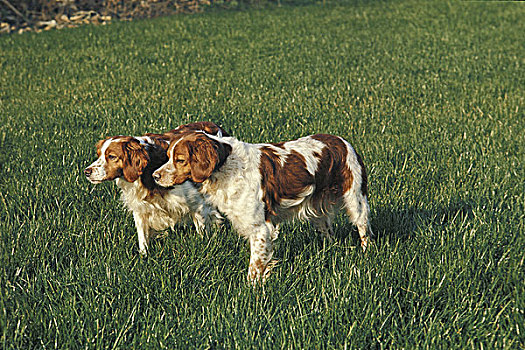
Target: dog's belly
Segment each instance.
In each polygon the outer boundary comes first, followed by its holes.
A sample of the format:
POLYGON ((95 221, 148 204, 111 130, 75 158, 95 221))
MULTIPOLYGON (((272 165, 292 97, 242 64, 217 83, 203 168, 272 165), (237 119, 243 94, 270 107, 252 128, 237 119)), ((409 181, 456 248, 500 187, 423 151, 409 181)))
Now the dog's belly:
POLYGON ((300 204, 292 206, 283 206, 279 205, 274 208, 276 215, 272 217, 272 223, 277 224, 288 221, 298 220, 303 221, 308 221, 312 219, 316 219, 327 216, 331 216, 337 213, 342 207, 342 198, 337 198, 335 197, 321 201, 315 201, 310 197, 305 199, 300 204))

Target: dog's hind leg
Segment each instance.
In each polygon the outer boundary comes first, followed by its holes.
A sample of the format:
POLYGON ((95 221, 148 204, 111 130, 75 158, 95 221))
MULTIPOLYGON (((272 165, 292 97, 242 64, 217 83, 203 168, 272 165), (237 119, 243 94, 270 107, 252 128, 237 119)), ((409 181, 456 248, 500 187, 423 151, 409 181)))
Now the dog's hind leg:
POLYGON ((373 234, 369 222, 369 216, 370 212, 369 205, 367 200, 367 196, 360 193, 356 193, 353 191, 349 191, 344 194, 344 198, 345 208, 349 216, 351 221, 356 225, 359 233, 362 250, 365 251, 369 243, 370 236, 374 235, 373 234))

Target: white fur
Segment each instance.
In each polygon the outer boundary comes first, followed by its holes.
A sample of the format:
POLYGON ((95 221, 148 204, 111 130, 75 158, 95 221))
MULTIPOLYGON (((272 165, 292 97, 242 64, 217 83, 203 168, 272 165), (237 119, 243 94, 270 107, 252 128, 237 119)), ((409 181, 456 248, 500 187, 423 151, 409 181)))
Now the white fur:
POLYGON ((219 219, 220 215, 208 205, 204 202, 203 197, 191 183, 187 182, 183 184, 175 186, 171 189, 163 196, 159 195, 149 196, 149 192, 142 184, 140 179, 132 183, 128 182, 122 178, 115 179, 117 185, 122 191, 121 198, 126 207, 133 213, 138 235, 140 254, 147 255, 148 244, 151 232, 160 231, 170 228, 182 220, 192 219, 198 233, 202 234, 209 229, 210 222, 219 219))
POLYGON ((91 174, 88 178, 89 181, 95 184, 101 183, 107 176, 106 172, 106 168, 107 162, 106 163, 105 153, 110 144, 116 140, 110 139, 105 141, 101 148, 101 156, 87 168, 92 170, 91 174))

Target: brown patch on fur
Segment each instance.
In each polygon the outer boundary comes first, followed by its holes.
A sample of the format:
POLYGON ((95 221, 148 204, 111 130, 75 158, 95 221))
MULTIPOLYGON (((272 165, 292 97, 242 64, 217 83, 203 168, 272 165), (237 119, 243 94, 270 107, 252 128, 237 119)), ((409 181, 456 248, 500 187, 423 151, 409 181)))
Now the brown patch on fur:
POLYGON ((257 281, 258 278, 264 278, 264 275, 266 266, 263 261, 264 260, 258 259, 257 259, 250 264, 250 274, 249 279, 253 282, 257 281))
MULTIPOLYGON (((317 172, 323 177, 322 172, 331 173, 333 168, 340 170, 332 174, 333 178, 325 175, 324 178, 329 181, 328 187, 335 191, 332 192, 339 195, 347 192, 352 187, 353 181, 353 175, 347 164, 348 149, 343 141, 336 136, 324 134, 318 134, 311 137, 324 143, 329 147, 324 149, 320 159, 320 165, 317 172), (336 190, 339 186, 339 184, 342 184, 342 192, 336 190), (331 162, 327 162, 329 158, 331 162), (321 170, 322 166, 325 170, 321 170)), ((367 176, 365 167, 360 155, 355 152, 359 164, 361 168, 361 174, 362 180, 360 189, 363 195, 367 195, 368 191, 367 182, 367 176)))
POLYGON ((208 178, 216 167, 219 161, 219 157, 214 145, 213 141, 203 135, 197 135, 193 142, 182 141, 184 146, 185 144, 188 150, 190 159, 191 177, 194 182, 201 183, 208 178))
POLYGON ((227 157, 231 152, 231 146, 209 138, 203 134, 195 134, 195 142, 185 142, 188 148, 190 157, 191 175, 194 182, 200 183, 210 177, 212 172, 218 169, 225 161, 227 157))
POLYGON ((265 265, 261 259, 258 259, 251 263, 249 269, 249 274, 248 279, 253 283, 261 282, 263 283, 266 281, 274 267, 278 264, 278 260, 274 259, 271 260, 265 265))
POLYGON ((171 131, 168 133, 179 134, 194 131, 203 131, 208 134, 217 135, 220 131, 224 137, 230 136, 230 134, 215 123, 207 121, 203 121, 199 122, 191 123, 182 125, 171 131))
POLYGON ((254 263, 255 268, 262 273, 264 271, 265 265, 261 259, 257 259, 254 263))
POLYGON ((337 198, 339 198, 352 187, 353 175, 348 167, 347 162, 348 150, 344 142, 336 136, 324 134, 312 135, 313 139, 323 142, 326 146, 319 157, 319 165, 316 174, 316 183, 318 188, 324 190, 320 195, 319 200, 337 198))
POLYGON ((168 161, 166 150, 163 146, 164 142, 160 142, 158 145, 156 141, 154 145, 149 145, 145 146, 146 151, 148 155, 149 160, 141 175, 141 180, 144 186, 150 191, 150 195, 157 193, 164 193, 166 189, 156 184, 152 176, 153 172, 156 170, 168 161))
MULTIPOLYGON (((270 146, 261 147, 260 171, 262 178, 263 200, 265 204, 265 216, 267 220, 272 216, 276 216, 278 208, 283 199, 297 199, 302 192, 310 185, 315 183, 314 177, 307 171, 306 162, 303 156, 294 150, 287 155, 285 164, 281 165, 281 158, 277 152, 270 146)), ((282 147, 282 143, 280 145, 276 147, 282 147)))

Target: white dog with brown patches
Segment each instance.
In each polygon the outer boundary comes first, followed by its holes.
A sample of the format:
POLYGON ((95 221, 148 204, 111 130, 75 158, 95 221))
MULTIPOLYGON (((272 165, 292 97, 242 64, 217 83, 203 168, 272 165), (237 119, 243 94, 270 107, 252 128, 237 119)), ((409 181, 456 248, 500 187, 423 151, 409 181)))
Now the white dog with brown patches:
POLYGON ((193 184, 189 182, 169 188, 160 187, 153 181, 152 173, 168 160, 166 153, 171 138, 175 135, 194 130, 204 130, 210 133, 221 136, 229 134, 213 123, 209 122, 201 122, 184 125, 164 134, 148 134, 142 137, 118 136, 107 138, 96 143, 98 159, 83 171, 89 181, 96 184, 105 181, 115 180, 117 185, 122 191, 122 199, 125 205, 133 214, 138 236, 139 250, 142 256, 147 255, 149 240, 153 232, 167 229, 185 218, 191 218, 198 232, 202 234, 213 222, 220 221, 220 216, 216 210, 204 200, 203 194, 199 193, 193 184))
POLYGON ((348 142, 337 136, 321 134, 304 137, 293 141, 269 144, 248 144, 231 137, 219 138, 200 132, 190 132, 174 137, 168 150, 169 161, 153 173, 153 177, 160 186, 181 185, 190 181, 202 184, 199 191, 207 196, 210 202, 226 215, 238 232, 249 240, 251 252, 248 277, 253 282, 265 280, 272 265, 273 241, 277 235, 279 222, 295 218, 309 220, 315 227, 329 237, 333 235, 331 222, 337 211, 343 207, 358 229, 363 250, 367 247, 369 235, 371 231, 369 223, 369 207, 367 197, 367 176, 360 157, 348 142))

